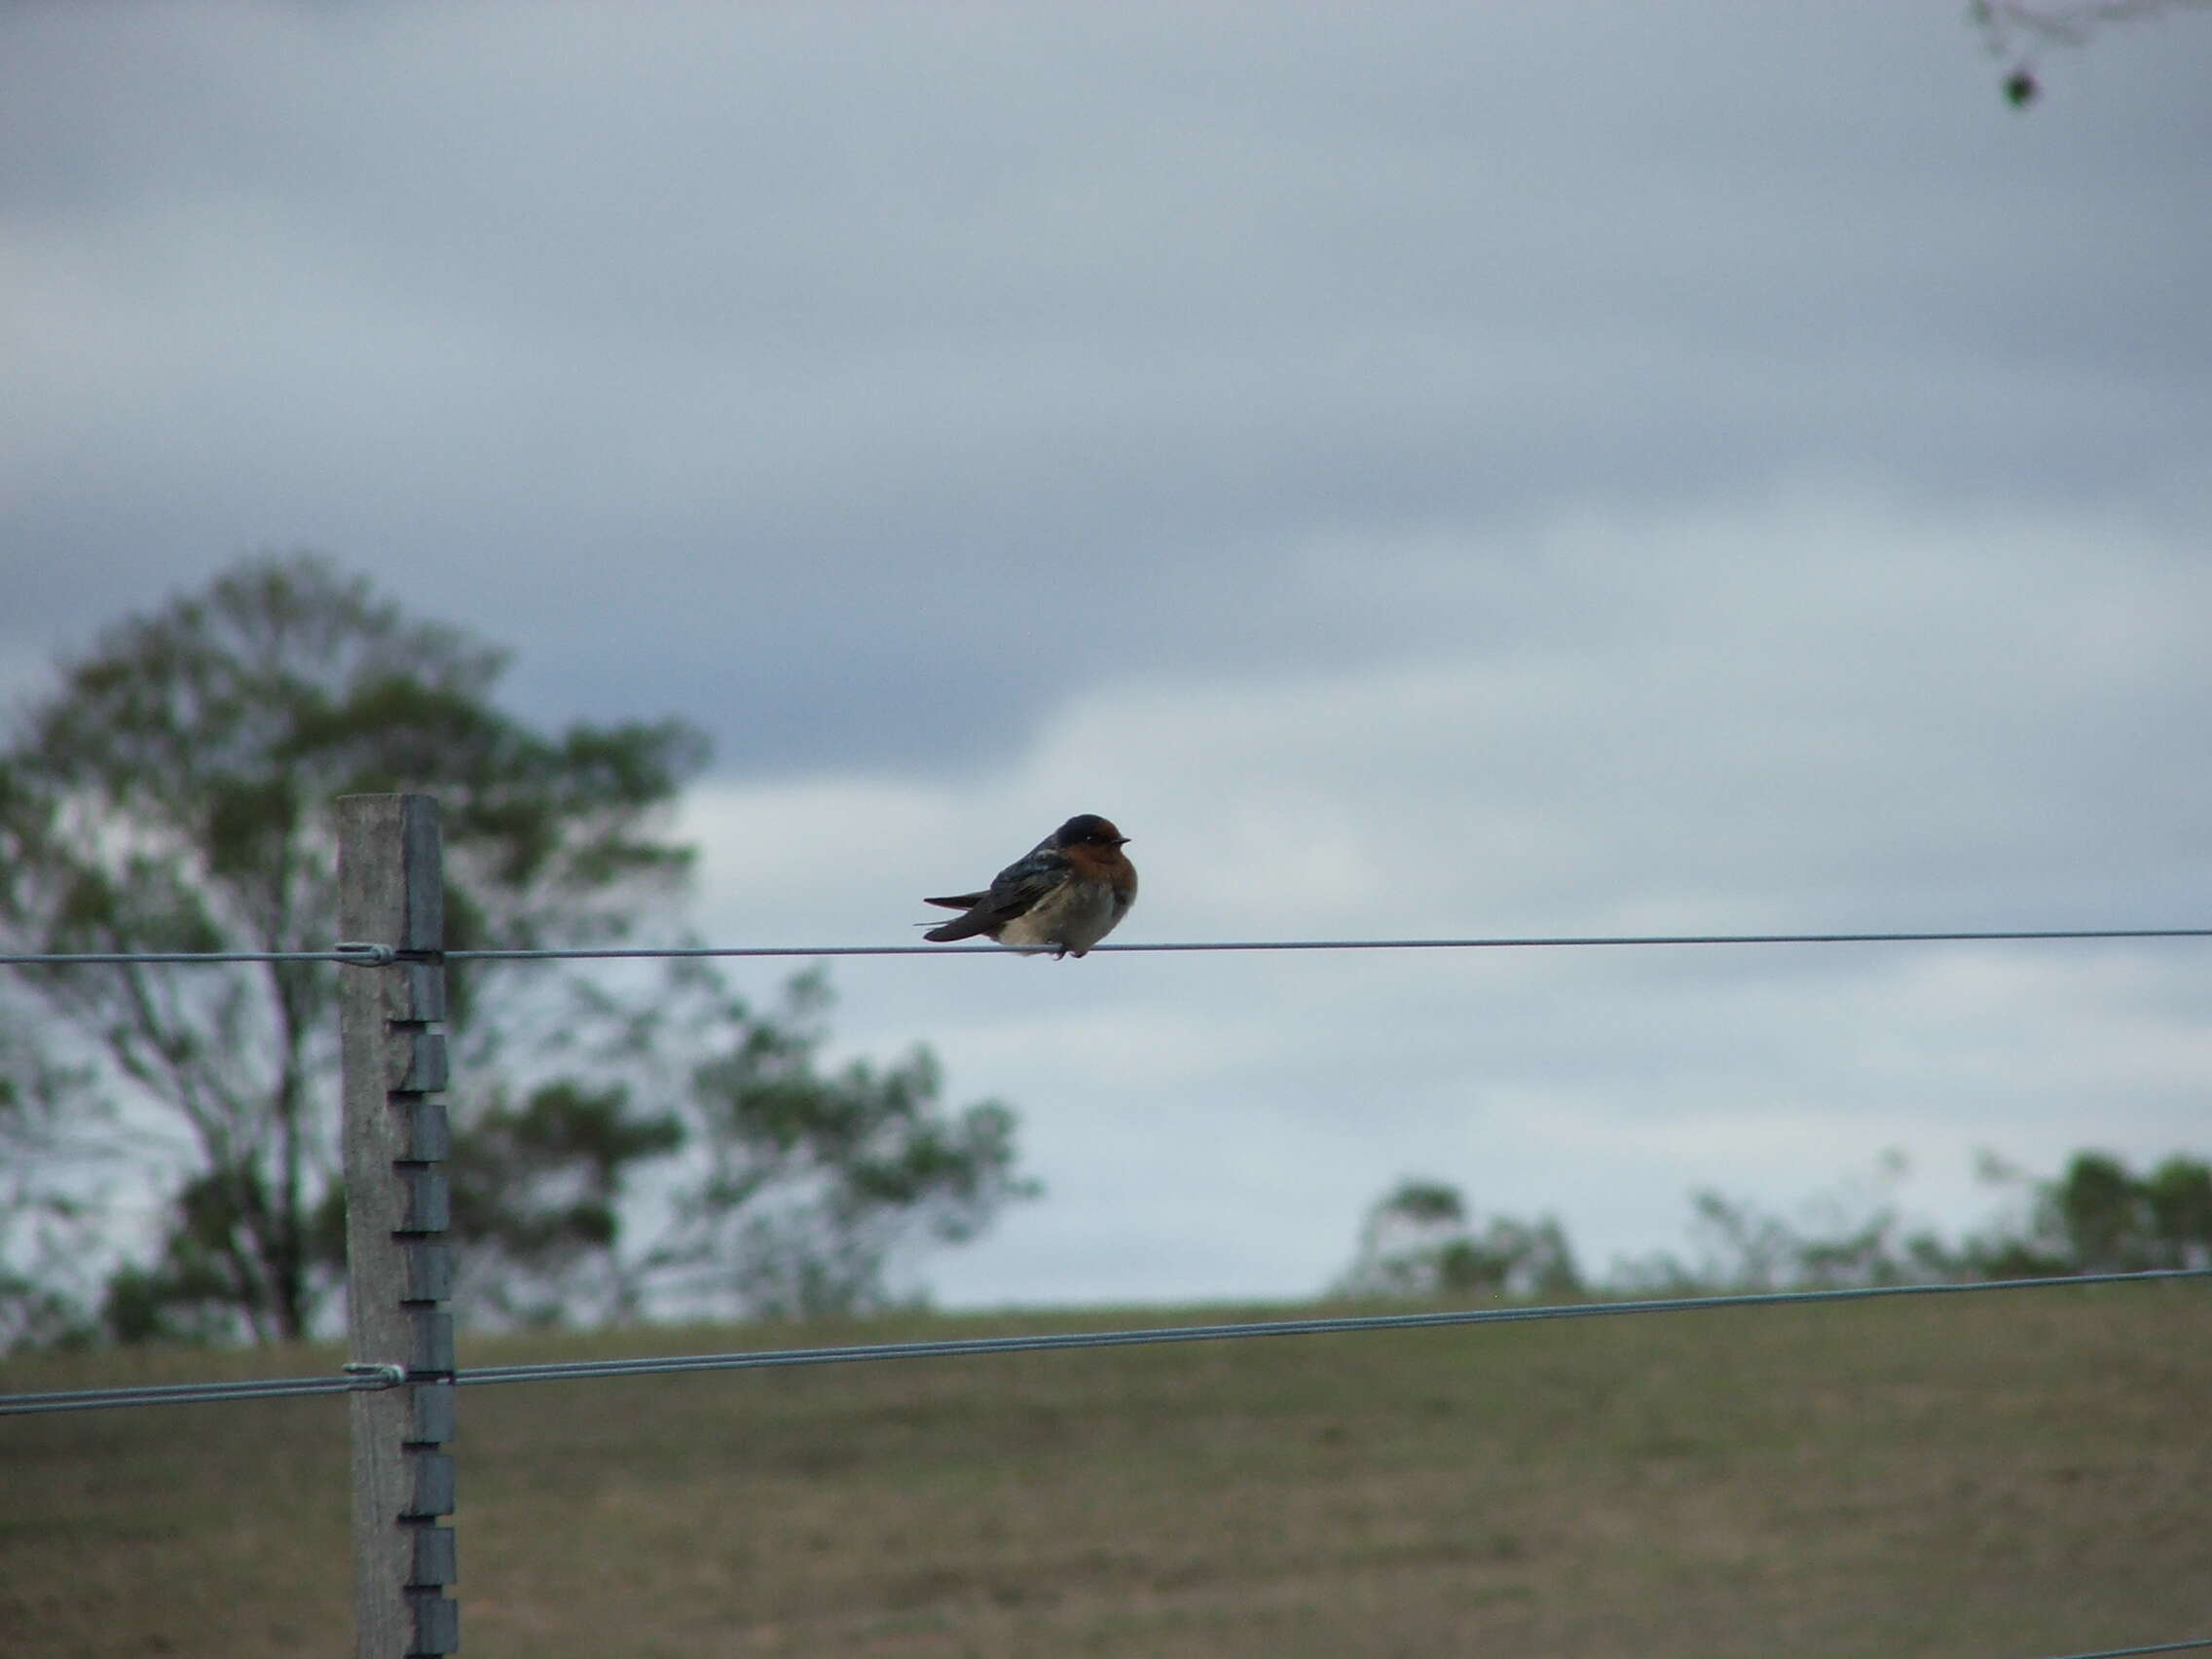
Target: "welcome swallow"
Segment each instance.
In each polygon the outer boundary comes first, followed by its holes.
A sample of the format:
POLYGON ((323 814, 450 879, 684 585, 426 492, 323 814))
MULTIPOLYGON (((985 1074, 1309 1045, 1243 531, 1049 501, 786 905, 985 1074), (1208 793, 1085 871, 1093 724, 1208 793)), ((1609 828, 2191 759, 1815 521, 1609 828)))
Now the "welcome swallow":
POLYGON ((1082 957, 1118 925, 1134 902, 1137 871, 1121 850, 1127 840, 1109 820, 1091 813, 1072 817, 1022 858, 1000 871, 986 891, 926 899, 924 903, 966 912, 923 935, 930 941, 950 941, 981 935, 1014 949, 1082 957))

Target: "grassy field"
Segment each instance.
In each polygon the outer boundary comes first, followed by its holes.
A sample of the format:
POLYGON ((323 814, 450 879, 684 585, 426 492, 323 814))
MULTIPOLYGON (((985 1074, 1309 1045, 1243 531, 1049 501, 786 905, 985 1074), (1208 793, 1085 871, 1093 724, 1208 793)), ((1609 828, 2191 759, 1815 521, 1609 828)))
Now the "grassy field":
MULTIPOLYGON (((463 1645, 475 1659, 798 1654, 1032 1656, 1635 1655, 2032 1656, 2212 1634, 2212 1287, 2183 1284, 1171 1347, 463 1389, 460 1442, 463 1645)), ((333 1399, 0 1419, 0 1654, 326 1655, 350 1651, 344 1403, 333 1399)), ((463 1364, 1161 1321, 1160 1314, 908 1319, 799 1331, 682 1330, 473 1344, 463 1364)), ((331 1369, 334 1353, 110 1353, 8 1364, 0 1390, 331 1369)))

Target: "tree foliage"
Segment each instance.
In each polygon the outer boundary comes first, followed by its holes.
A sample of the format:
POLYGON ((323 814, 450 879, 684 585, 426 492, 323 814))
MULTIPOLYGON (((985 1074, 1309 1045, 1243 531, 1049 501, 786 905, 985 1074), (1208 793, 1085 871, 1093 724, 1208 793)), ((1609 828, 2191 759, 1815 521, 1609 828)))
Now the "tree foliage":
POLYGON ((1970 1241, 1963 1255, 1974 1270, 1989 1277, 2061 1276, 2078 1273, 2212 1267, 2212 1162, 2176 1153, 2138 1176, 2116 1155, 2087 1150, 2076 1153, 2058 1178, 2036 1184, 2025 1226, 1996 1230, 1970 1241))
MULTIPOLYGON (((2176 1153, 2138 1175, 2111 1153, 2083 1150, 2051 1179, 2032 1182, 1993 1161, 1985 1161, 1985 1179, 2028 1189, 2022 1209, 1954 1242, 1907 1222, 1891 1189, 1907 1171, 1901 1153, 1885 1154, 1873 1172, 1819 1198, 1796 1220, 1712 1190, 1693 1192, 1689 1253, 1661 1252, 1614 1264, 1604 1276, 1605 1288, 1627 1294, 1750 1293, 1955 1280, 2066 1276, 2097 1272, 2212 1267, 2212 1162, 2176 1153)), ((1351 1267, 1336 1287, 1341 1293, 1429 1298, 1456 1295, 1564 1296, 1582 1288, 1566 1234, 1550 1217, 1533 1224, 1499 1217, 1476 1232, 1457 1188, 1433 1180, 1405 1180, 1368 1211, 1351 1267)))
POLYGON ((1565 1231, 1549 1216, 1530 1222, 1498 1215, 1478 1232, 1472 1225, 1466 1202, 1456 1186, 1409 1178, 1375 1202, 1364 1220, 1353 1264, 1334 1288, 1342 1296, 1424 1298, 1462 1296, 1564 1297, 1579 1294, 1584 1285, 1565 1231))
POLYGON ((0 1006, 0 1355, 20 1348, 63 1346, 91 1340, 94 1332, 88 1311, 96 1298, 90 1263, 96 1243, 95 1209, 83 1189, 95 1172, 86 1167, 98 1149, 85 1144, 80 1124, 98 1118, 97 1102, 87 1098, 85 1072, 55 1064, 31 1041, 28 1029, 9 1024, 0 1006), (77 1192, 56 1185, 51 1177, 57 1168, 78 1176, 77 1192))
POLYGON ((462 1267, 460 1308, 463 1314, 506 1324, 563 1324, 576 1311, 578 1279, 609 1261, 621 1235, 623 1202, 639 1166, 675 1154, 684 1139, 682 1124, 671 1113, 638 1113, 621 1087, 593 1088, 568 1076, 537 1085, 517 1100, 503 1083, 495 1085, 484 1107, 463 1116, 448 1163, 452 1194, 451 1228, 462 1267))
MULTIPOLYGON (((684 1149, 682 1162, 658 1181, 653 1213, 603 1254, 561 1261, 532 1244, 530 1187, 505 1181, 470 1221, 482 1244, 533 1270, 542 1309, 595 1307, 599 1317, 629 1317, 652 1306, 793 1317, 863 1311, 902 1299, 892 1267, 918 1245, 971 1239, 1009 1202, 1035 1195, 1036 1184, 1016 1174, 1015 1115, 995 1100, 946 1109, 937 1058, 921 1046, 888 1067, 861 1058, 831 1066, 824 1057, 831 994, 819 969, 792 977, 774 1006, 759 1009, 733 991, 725 977, 703 962, 678 961, 647 988, 627 996, 579 982, 553 1051, 563 1073, 533 1091, 515 1125, 560 1123, 560 1138, 594 1149, 594 1171, 684 1149)), ((602 1184, 581 1192, 571 1182, 565 1202, 600 1203, 613 1191, 602 1184)))
MULTIPOLYGON (((198 593, 109 628, 87 654, 60 665, 58 687, 25 710, 0 758, 0 933, 14 948, 55 952, 326 949, 336 928, 334 799, 347 793, 427 790, 440 795, 448 839, 448 936, 455 945, 569 942, 617 935, 644 897, 680 882, 691 854, 652 833, 656 819, 705 756, 704 740, 678 720, 534 731, 490 700, 506 656, 452 627, 414 620, 325 561, 308 557, 249 560, 198 593)), ((167 1172, 170 1215, 156 1264, 120 1287, 123 1329, 156 1335, 170 1311, 189 1309, 188 1328, 298 1336, 333 1280, 313 1224, 334 1172, 328 1076, 334 1064, 334 975, 314 965, 262 965, 34 971, 18 977, 3 1017, 20 1034, 40 1015, 39 1064, 90 1069, 114 1154, 167 1172)), ((464 985, 457 985, 456 1029, 490 1053, 497 1025, 472 1026, 464 985)))

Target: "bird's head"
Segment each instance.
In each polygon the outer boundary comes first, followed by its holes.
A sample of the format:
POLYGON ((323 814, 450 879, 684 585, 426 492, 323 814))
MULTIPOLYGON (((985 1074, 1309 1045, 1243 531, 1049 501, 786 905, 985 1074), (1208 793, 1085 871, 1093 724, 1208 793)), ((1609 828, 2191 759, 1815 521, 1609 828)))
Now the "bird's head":
POLYGON ((1128 841, 1109 820, 1094 814, 1082 814, 1070 818, 1053 833, 1053 844, 1063 850, 1075 847, 1101 849, 1118 848, 1128 841))

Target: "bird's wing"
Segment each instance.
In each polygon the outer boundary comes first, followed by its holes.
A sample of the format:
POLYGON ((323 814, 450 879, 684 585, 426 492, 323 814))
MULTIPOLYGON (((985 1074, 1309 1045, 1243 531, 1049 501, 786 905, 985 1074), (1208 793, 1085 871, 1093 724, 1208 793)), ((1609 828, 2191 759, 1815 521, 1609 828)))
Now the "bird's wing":
POLYGON ((997 873, 984 897, 984 904, 999 920, 1011 920, 1022 914, 1063 883, 1070 873, 1071 862, 1065 854, 1048 844, 1039 847, 997 873))
MULTIPOLYGON (((1025 913, 1065 880, 1070 866, 1065 855, 1047 846, 1038 848, 999 872, 986 892, 970 897, 966 903, 968 913, 925 935, 932 940, 953 940, 989 932, 1025 913)), ((931 900, 927 903, 951 904, 950 901, 931 900)))
POLYGON ((926 898, 923 902, 929 904, 959 910, 966 910, 981 903, 987 895, 983 891, 977 891, 967 895, 926 898))

